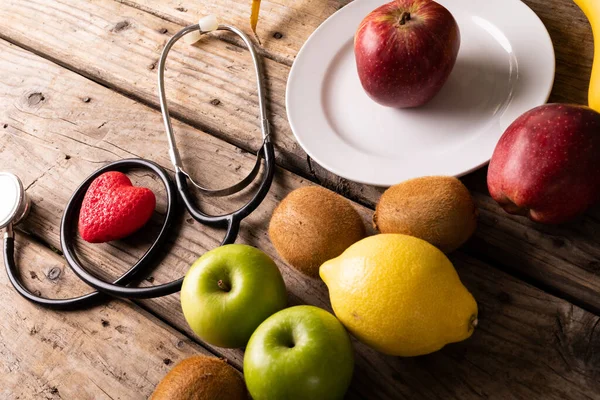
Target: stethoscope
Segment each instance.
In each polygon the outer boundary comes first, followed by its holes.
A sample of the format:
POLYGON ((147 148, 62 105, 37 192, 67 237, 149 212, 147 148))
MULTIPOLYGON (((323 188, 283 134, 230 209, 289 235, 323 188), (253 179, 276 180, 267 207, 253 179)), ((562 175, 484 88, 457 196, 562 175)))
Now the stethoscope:
POLYGON ((19 280, 19 271, 14 258, 14 226, 24 220, 31 207, 31 203, 18 176, 0 171, 0 229, 4 229, 4 260, 9 280, 20 295, 37 304, 56 309, 74 309, 88 306, 107 296, 133 299, 153 298, 168 295, 180 291, 184 277, 168 283, 149 287, 128 287, 151 263, 155 262, 169 234, 181 199, 192 218, 203 224, 227 229, 221 245, 234 243, 239 231, 241 221, 253 212, 265 198, 272 183, 275 168, 274 149, 270 136, 262 74, 262 66, 252 42, 243 32, 233 26, 217 25, 215 17, 205 17, 197 24, 188 26, 179 31, 167 42, 159 60, 158 71, 158 88, 161 110, 169 145, 169 155, 174 168, 176 185, 164 169, 154 162, 143 159, 125 159, 110 163, 95 171, 76 189, 65 208, 60 227, 60 242, 66 262, 79 278, 97 291, 82 296, 66 299, 50 299, 31 293, 19 280), (239 36, 245 43, 251 55, 256 74, 263 144, 257 155, 256 163, 249 175, 233 186, 215 190, 203 187, 195 182, 185 170, 177 146, 168 109, 164 79, 165 64, 170 50, 177 41, 188 34, 202 35, 215 30, 229 31, 239 36), (92 181, 105 172, 112 171, 125 172, 133 168, 149 170, 160 178, 165 188, 167 200, 167 210, 159 233, 149 248, 131 268, 112 283, 100 279, 88 271, 82 264, 75 251, 75 227, 83 198, 92 181), (264 158, 265 170, 254 196, 240 209, 225 215, 208 215, 197 208, 188 186, 188 180, 201 193, 208 196, 227 196, 240 192, 256 180, 264 158))

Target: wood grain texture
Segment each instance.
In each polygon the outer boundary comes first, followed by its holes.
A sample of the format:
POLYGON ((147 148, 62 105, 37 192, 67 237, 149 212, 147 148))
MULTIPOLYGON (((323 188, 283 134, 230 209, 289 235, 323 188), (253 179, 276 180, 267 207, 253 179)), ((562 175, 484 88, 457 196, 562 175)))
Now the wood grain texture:
MULTIPOLYGON (((36 52, 86 76, 154 107, 159 107, 156 92, 156 64, 166 40, 181 26, 124 4, 108 0, 95 0, 83 2, 75 0, 34 0, 29 2, 6 0, 0 11, 0 17, 13 22, 0 30, 0 37, 36 52), (34 27, 31 15, 44 15, 44 24, 34 27)), ((170 56, 166 78, 172 115, 194 126, 248 151, 256 150, 261 145, 260 132, 257 117, 258 111, 253 69, 247 53, 237 46, 207 37, 198 46, 191 48, 182 44, 176 45, 170 56)), ((278 164, 348 195, 354 194, 358 200, 372 203, 381 193, 381 189, 349 183, 327 172, 315 164, 313 168, 307 160, 307 156, 294 139, 287 121, 285 106, 285 88, 290 67, 265 58, 264 62, 269 100, 269 117, 273 130, 278 164)))
MULTIPOLYGON (((318 26, 328 17, 352 0, 275 0, 271 1, 263 0, 261 4, 261 12, 257 32, 261 42, 260 48, 265 56, 284 64, 291 66, 301 46, 318 26)), ((244 30, 247 34, 252 35, 249 23, 251 1, 243 0, 204 2, 188 2, 183 8, 181 2, 176 0, 166 0, 157 2, 150 0, 116 0, 180 25, 187 25, 197 22, 199 17, 212 14, 216 15, 222 23, 234 25, 244 30)), ((225 39, 241 45, 241 41, 234 38, 225 39)))
MULTIPOLYGON (((56 1, 36 0, 29 2, 8 0, 0 10, 0 18, 14 22, 0 29, 0 36, 43 55, 132 97, 157 106, 156 66, 164 44, 181 27, 141 11, 113 1, 95 0, 82 2, 76 0, 56 1), (44 23, 33 29, 31 14, 44 16, 44 23)), ((249 54, 237 46, 206 36, 199 47, 191 47, 182 42, 175 45, 170 54, 165 75, 171 112, 175 116, 194 123, 198 127, 248 150, 258 149, 262 143, 258 115, 258 103, 254 71, 249 54)), ((266 59, 264 65, 268 75, 267 86, 269 97, 269 117, 279 154, 300 154, 290 132, 286 119, 284 96, 288 67, 266 59)), ((306 157, 302 154, 300 162, 304 162, 306 157)))
MULTIPOLYGON (((123 0, 119 3, 103 0, 81 2, 76 0, 34 1, 4 0, 0 18, 12 22, 0 28, 0 36, 29 48, 74 70, 156 108, 155 66, 161 49, 168 37, 184 24, 191 23, 197 15, 213 12, 226 16, 241 27, 245 26, 245 0, 193 3, 183 5, 175 0, 150 1, 142 0, 123 0)), ((480 227, 466 251, 550 291, 573 301, 600 314, 600 299, 596 294, 600 289, 600 229, 597 208, 575 223, 558 227, 546 227, 507 215, 487 195, 485 175, 480 172, 466 178, 469 187, 477 192, 476 199, 482 211, 480 227)), ((261 143, 256 116, 257 107, 251 64, 236 45, 216 40, 209 40, 198 48, 177 47, 169 63, 167 77, 173 115, 245 150, 257 149, 261 143)), ((538 14, 549 30, 556 49, 557 73, 551 101, 585 102, 592 59, 592 32, 582 12, 569 0, 526 0, 527 4, 538 14)), ((293 139, 285 117, 284 92, 289 66, 265 59, 271 116, 277 151, 278 164, 372 208, 383 189, 353 183, 329 173, 308 157, 293 139)), ((265 48, 270 58, 288 64, 304 39, 325 18, 346 0, 301 0, 281 2, 264 2, 261 24, 265 30, 275 29, 283 35, 282 41, 265 40, 265 48)))
MULTIPOLYGON (((0 399, 12 400, 49 399, 107 400, 112 399, 146 399, 173 365, 183 359, 199 353, 210 355, 205 349, 135 305, 117 300, 85 311, 69 312, 53 312, 36 306, 19 296, 12 288, 5 273, 0 273, 0 280, 0 337, 0 399)), ((60 277, 46 271, 68 268, 61 257, 45 247, 37 244, 21 234, 16 254, 17 262, 30 267, 23 270, 32 290, 38 290, 46 296, 62 296, 64 285, 77 285, 76 279, 60 277)))
MULTIPOLYGON (((481 313, 480 327, 471 339, 429 356, 405 359, 383 356, 356 342, 356 371, 348 398, 393 399, 477 398, 522 399, 541 397, 548 399, 600 399, 600 333, 598 317, 530 286, 464 254, 452 257, 462 279, 479 302, 481 313)), ((51 246, 59 247, 58 224, 68 197, 81 180, 101 164, 125 156, 149 157, 167 166, 166 142, 157 112, 14 46, 0 41, 0 124, 8 126, 0 131, 0 168, 15 172, 21 176, 35 205, 30 220, 21 227, 51 246)), ((240 241, 260 247, 275 259, 282 272, 289 291, 290 304, 312 304, 330 310, 326 287, 321 281, 307 279, 279 259, 267 236, 267 224, 274 207, 290 190, 309 183, 297 176, 279 169, 275 183, 265 202, 242 226, 240 241)), ((202 183, 211 184, 210 173, 218 173, 219 180, 233 180, 242 176, 252 163, 252 157, 213 137, 176 121, 175 128, 180 138, 186 164, 202 183)), ((186 216, 168 254, 143 285, 162 283, 179 277, 196 257, 219 242, 221 233, 200 226, 186 216)), ((78 248, 92 271, 104 276, 116 276, 142 252, 153 229, 151 225, 145 235, 138 235, 127 241, 101 245, 79 244, 78 248)), ((178 295, 140 302, 146 308, 191 336, 180 309, 178 295)), ((37 290, 45 291, 44 285, 60 285, 70 279, 71 272, 62 267, 58 278, 51 282, 41 277, 48 276, 47 268, 57 264, 40 263, 24 268, 24 279, 37 290)), ((156 220, 164 208, 164 196, 158 184, 144 173, 133 173, 134 182, 154 188, 160 200, 156 220)), ((209 199, 201 205, 211 212, 219 212, 244 199, 245 194, 231 201, 209 199)), ((243 355, 239 350, 213 349, 240 367, 243 355)), ((362 216, 369 220, 372 211, 356 205, 362 216)), ((9 302, 20 300, 15 292, 9 302)))

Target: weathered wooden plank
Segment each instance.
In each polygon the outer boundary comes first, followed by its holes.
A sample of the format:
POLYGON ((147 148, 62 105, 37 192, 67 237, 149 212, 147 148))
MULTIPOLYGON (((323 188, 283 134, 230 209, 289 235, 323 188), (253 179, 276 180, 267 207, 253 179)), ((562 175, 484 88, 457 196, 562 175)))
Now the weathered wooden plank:
MULTIPOLYGON (((12 22, 0 30, 0 36, 41 53, 83 74, 151 104, 157 106, 156 83, 156 65, 165 42, 180 26, 114 1, 96 0, 83 2, 72 0, 50 2, 43 0, 28 2, 10 0, 0 10, 0 18, 12 22), (44 15, 44 23, 34 30, 31 24, 31 15, 44 15)), ((167 66, 166 79, 172 114, 188 121, 201 122, 197 126, 218 136, 226 136, 234 144, 244 144, 246 149, 258 149, 262 141, 259 128, 255 78, 250 55, 236 46, 207 37, 200 49, 180 43, 172 50, 167 66)), ((266 59, 265 68, 268 74, 267 87, 270 94, 270 119, 280 154, 292 154, 297 146, 291 137, 285 116, 284 93, 288 67, 266 59)))
MULTIPOLYGON (((0 10, 0 18, 9 22, 0 29, 0 36, 28 47, 98 81, 155 106, 155 63, 166 38, 195 15, 224 6, 224 2, 186 4, 187 13, 176 9, 184 6, 170 0, 151 2, 143 0, 126 0, 126 3, 176 22, 172 23, 136 9, 108 1, 79 2, 74 0, 30 1, 6 0, 0 10), (37 24, 43 14, 44 24, 37 24)), ((484 255, 493 264, 517 273, 590 309, 600 312, 600 299, 596 294, 600 289, 598 211, 590 213, 584 219, 574 224, 550 228, 528 223, 525 219, 509 217, 487 196, 483 175, 477 174, 478 180, 471 187, 482 191, 476 198, 482 211, 481 222, 472 246, 467 246, 467 251, 478 256, 484 255)), ((214 40, 203 44, 200 49, 177 48, 169 64, 168 78, 174 114, 193 125, 246 149, 255 149, 260 145, 251 68, 248 58, 240 57, 236 46, 214 40)), ((526 0, 528 4, 538 13, 550 31, 557 53, 557 75, 552 101, 584 102, 592 54, 591 30, 583 15, 570 0, 554 1, 526 0)), ((293 139, 285 120, 284 93, 288 67, 266 59, 271 115, 278 151, 278 163, 364 204, 373 206, 382 189, 352 183, 333 175, 309 160, 293 139)), ((287 5, 282 2, 271 12, 265 7, 262 24, 266 27, 279 24, 287 39, 295 36, 283 30, 299 22, 307 24, 301 34, 306 36, 316 22, 334 10, 335 0, 324 2, 298 0, 287 5), (289 14, 293 21, 288 24, 280 22, 289 14)), ((236 0, 226 5, 235 21, 244 17, 244 0, 236 0)), ((301 45, 302 39, 295 39, 289 44, 290 54, 301 45)), ((273 51, 277 59, 286 55, 273 51)))
MULTIPOLYGON (((156 83, 156 64, 164 43, 180 26, 131 7, 113 1, 97 0, 82 2, 74 0, 58 0, 50 3, 45 0, 23 1, 7 0, 0 11, 0 17, 12 22, 0 30, 0 37, 35 51, 68 67, 157 108, 156 83), (31 15, 44 15, 45 23, 34 28, 31 15)), ((206 39, 199 48, 189 48, 182 44, 175 47, 169 61, 166 76, 172 114, 194 126, 226 140, 245 150, 257 149, 261 143, 257 114, 254 76, 250 58, 238 47, 221 41, 206 39)), ((286 119, 285 102, 285 89, 289 67, 266 59, 264 63, 269 97, 270 120, 276 145, 278 163, 283 166, 355 195, 364 202, 373 202, 382 192, 377 188, 352 184, 308 163, 306 155, 294 139, 286 119)))
MULTIPOLYGON (((458 254, 453 259, 465 283, 478 300, 481 308, 481 329, 467 342, 451 346, 431 356, 406 359, 383 356, 357 343, 357 367, 350 396, 370 399, 491 397, 496 398, 600 398, 600 373, 598 317, 542 292, 463 254, 458 254)), ((56 248, 59 244, 57 228, 64 205, 74 187, 101 163, 132 153, 168 165, 165 140, 158 113, 15 47, 1 43, 0 57, 0 120, 10 122, 0 133, 0 168, 11 170, 23 176, 29 193, 36 205, 29 221, 23 227, 56 248), (29 165, 14 162, 24 148, 30 149, 29 165), (40 93, 44 100, 25 107, 32 93, 40 93), (47 170, 38 178, 25 170, 47 170), (45 152, 50 153, 54 164, 38 156, 45 152)), ((267 237, 266 230, 269 217, 277 202, 288 192, 307 183, 293 174, 281 170, 266 202, 243 224, 240 241, 258 246, 274 257, 281 269, 290 293, 290 304, 307 303, 330 309, 326 288, 322 282, 306 279, 279 259, 267 237)), ((181 123, 176 124, 186 163, 202 182, 212 183, 203 167, 219 172, 219 179, 232 179, 243 175, 245 169, 251 167, 251 156, 239 153, 234 147, 181 123)), ((184 222, 169 254, 152 274, 154 283, 161 283, 180 276, 197 255, 218 244, 220 234, 191 222, 184 222)), ((115 276, 142 251, 147 238, 139 238, 107 245, 80 245, 85 260, 94 261, 92 270, 105 275, 115 276)), ((178 295, 142 302, 144 306, 181 330, 190 333, 180 312, 178 295)), ((235 200, 206 201, 202 203, 210 212, 232 207, 235 200)), ((214 349, 240 367, 243 353, 237 350, 214 349)), ((158 189, 155 182, 143 174, 134 174, 135 181, 158 189)), ((70 273, 63 268, 59 279, 67 279, 70 273)), ((368 218, 371 212, 359 207, 361 214, 368 218)), ((42 279, 37 285, 49 285, 48 280, 42 279)), ((26 268, 25 280, 33 279, 26 268)))
MULTIPOLYGON (((352 0, 278 0, 268 1, 261 1, 261 13, 257 33, 261 41, 261 48, 268 57, 290 66, 302 45, 319 25, 334 12, 347 4, 352 0)), ((183 8, 180 1, 172 0, 166 0, 158 2, 149 0, 116 0, 180 25, 192 24, 201 16, 212 14, 216 15, 224 23, 235 25, 249 34, 253 34, 249 25, 249 20, 251 1, 241 0, 206 2, 188 2, 183 8)), ((235 39, 234 42, 242 44, 235 39)))
MULTIPOLYGON (((0 399, 146 399, 153 391, 156 385, 175 363, 194 354, 211 354, 188 338, 133 304, 117 300, 85 311, 71 312, 54 312, 35 306, 19 296, 12 288, 5 273, 0 273, 0 301, 3 305, 0 311, 0 399)), ((32 290, 39 290, 47 296, 63 296, 63 286, 77 286, 76 279, 53 279, 47 268, 66 269, 64 260, 50 250, 20 235, 16 256, 19 263, 23 266, 32 290)))
POLYGON ((504 215, 495 202, 487 195, 474 193, 480 211, 479 226, 477 233, 464 250, 475 257, 485 260, 514 274, 524 277, 551 292, 576 302, 596 313, 600 313, 600 301, 598 297, 600 280, 600 206, 596 206, 583 217, 562 226, 544 226, 520 217, 504 215))

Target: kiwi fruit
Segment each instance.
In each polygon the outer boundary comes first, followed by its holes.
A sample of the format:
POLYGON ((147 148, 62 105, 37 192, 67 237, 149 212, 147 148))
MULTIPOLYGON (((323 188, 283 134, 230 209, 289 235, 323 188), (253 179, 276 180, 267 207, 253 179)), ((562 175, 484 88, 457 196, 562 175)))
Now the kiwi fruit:
POLYGON ((292 266, 307 276, 318 278, 319 268, 323 263, 338 256, 350 246, 365 237, 366 233, 365 226, 360 216, 349 201, 329 190, 316 186, 310 186, 297 189, 288 194, 273 213, 269 228, 269 236, 278 253, 292 266))
POLYGON ((223 360, 213 357, 200 355, 185 359, 176 365, 163 379, 157 386, 150 400, 247 400, 248 396, 245 384, 241 374, 223 360))
POLYGON ((477 223, 477 210, 474 202, 468 190, 461 181, 453 177, 441 176, 431 176, 409 180, 391 187, 385 191, 377 205, 373 220, 375 228, 382 233, 399 233, 413 236, 427 241, 446 253, 454 251, 468 240, 475 230, 477 223))

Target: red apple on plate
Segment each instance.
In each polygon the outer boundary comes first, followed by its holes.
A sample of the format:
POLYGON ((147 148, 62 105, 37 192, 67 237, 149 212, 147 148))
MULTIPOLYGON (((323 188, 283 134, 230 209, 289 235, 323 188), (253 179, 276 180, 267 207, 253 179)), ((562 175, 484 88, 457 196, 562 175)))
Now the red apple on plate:
POLYGON ((534 221, 551 224, 565 222, 582 213, 593 204, 600 200, 600 113, 584 106, 557 104, 547 104, 527 112, 516 120, 502 136, 493 154, 488 171, 488 187, 491 195, 508 213, 527 215, 534 221))
POLYGON ((460 35, 459 28, 452 14, 443 6, 431 0, 395 0, 376 9, 363 20, 356 33, 354 45, 357 67, 360 80, 365 91, 373 100, 385 106, 400 108, 416 107, 426 104, 439 92, 447 80, 455 64, 460 45, 460 35))

